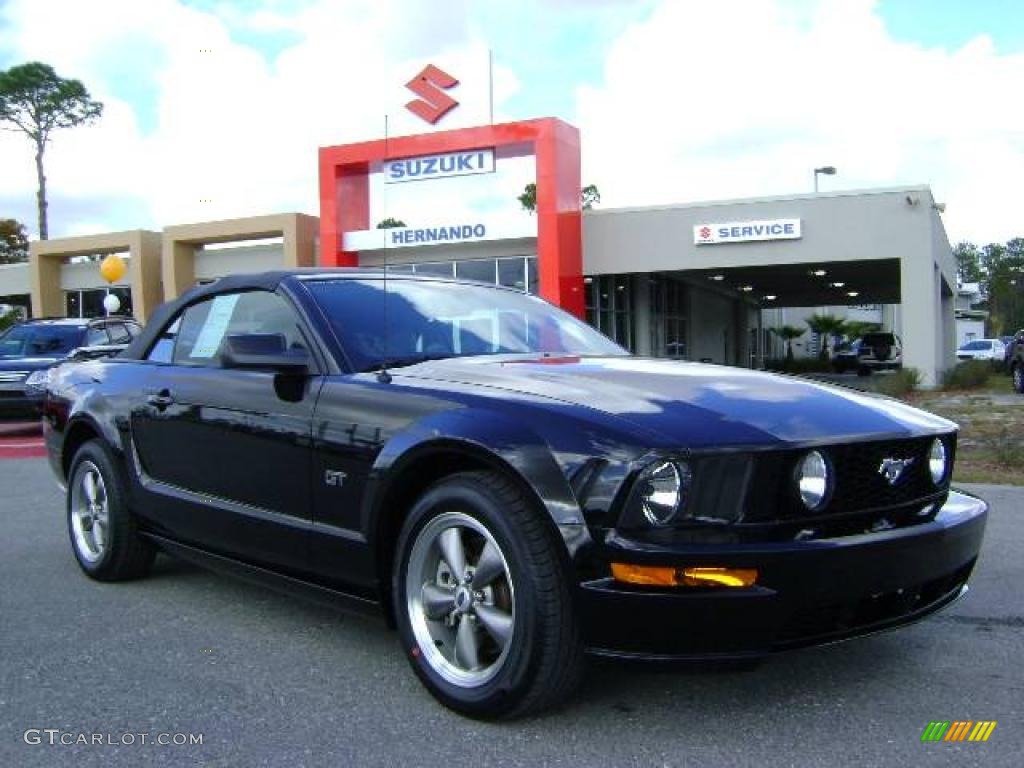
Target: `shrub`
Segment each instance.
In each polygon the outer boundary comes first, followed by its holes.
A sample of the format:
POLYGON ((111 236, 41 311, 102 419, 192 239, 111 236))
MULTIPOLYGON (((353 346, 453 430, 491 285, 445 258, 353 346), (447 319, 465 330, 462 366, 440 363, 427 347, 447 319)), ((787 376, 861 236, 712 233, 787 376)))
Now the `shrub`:
POLYGON ((875 388, 879 393, 895 397, 905 395, 918 389, 922 381, 922 374, 918 369, 911 367, 904 367, 895 371, 890 375, 879 377, 875 388))
POLYGON ((12 310, 8 312, 0 314, 0 332, 2 332, 11 326, 17 323, 19 319, 19 316, 17 312, 12 310))
POLYGON ((943 389, 950 390, 959 390, 979 388, 986 384, 992 372, 992 364, 988 361, 980 360, 965 361, 946 371, 943 376, 943 389))

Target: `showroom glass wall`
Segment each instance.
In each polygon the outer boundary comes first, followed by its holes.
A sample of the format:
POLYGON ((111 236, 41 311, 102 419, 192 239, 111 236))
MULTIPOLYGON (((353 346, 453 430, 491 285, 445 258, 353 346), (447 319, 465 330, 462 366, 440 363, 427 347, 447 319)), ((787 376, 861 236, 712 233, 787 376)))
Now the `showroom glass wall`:
POLYGON ((688 285, 667 275, 654 274, 604 275, 585 278, 586 319, 588 323, 630 351, 661 357, 687 359, 689 347, 689 314, 688 285), (646 337, 648 344, 641 343, 646 337))
POLYGON ((420 262, 413 264, 389 264, 386 269, 393 272, 450 277, 499 285, 524 291, 535 295, 539 289, 536 257, 531 255, 510 257, 432 262, 420 262))
MULTIPOLYGON (((103 301, 108 292, 107 288, 98 288, 94 289, 72 290, 65 292, 65 316, 71 318, 90 318, 106 316, 106 311, 103 306, 103 301)), ((116 295, 120 301, 120 308, 116 314, 124 316, 132 316, 133 312, 130 287, 116 287, 109 288, 109 293, 116 295)))

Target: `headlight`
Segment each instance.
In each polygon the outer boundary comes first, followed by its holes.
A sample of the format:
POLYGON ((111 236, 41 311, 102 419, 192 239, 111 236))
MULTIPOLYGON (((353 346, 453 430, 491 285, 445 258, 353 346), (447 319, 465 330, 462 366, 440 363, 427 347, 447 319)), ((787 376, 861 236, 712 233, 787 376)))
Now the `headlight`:
POLYGON ((662 460, 654 462, 641 471, 636 486, 643 518, 652 525, 661 526, 670 522, 684 506, 693 478, 688 464, 662 460))
POLYGON ((929 453, 928 461, 931 478, 934 484, 939 485, 946 477, 948 466, 948 456, 944 442, 940 438, 936 438, 932 443, 929 453))
POLYGON ((26 390, 44 391, 49 383, 50 377, 50 369, 35 370, 26 378, 25 383, 26 390))
POLYGON ((818 451, 811 451, 804 456, 797 467, 796 476, 796 482, 801 500, 809 511, 818 511, 824 506, 828 499, 832 479, 828 463, 823 455, 818 451))

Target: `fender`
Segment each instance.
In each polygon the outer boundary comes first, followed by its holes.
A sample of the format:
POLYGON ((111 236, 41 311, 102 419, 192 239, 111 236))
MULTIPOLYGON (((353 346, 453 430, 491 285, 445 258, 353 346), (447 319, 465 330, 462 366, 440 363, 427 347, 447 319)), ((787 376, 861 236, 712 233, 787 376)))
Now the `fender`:
POLYGON ((470 408, 440 411, 421 420, 393 436, 378 454, 368 478, 361 516, 364 530, 372 537, 383 501, 405 470, 421 458, 435 452, 456 450, 512 473, 525 483, 544 507, 555 526, 567 533, 564 528, 585 529, 580 508, 568 481, 555 459, 550 448, 537 433, 521 422, 490 410, 470 408))

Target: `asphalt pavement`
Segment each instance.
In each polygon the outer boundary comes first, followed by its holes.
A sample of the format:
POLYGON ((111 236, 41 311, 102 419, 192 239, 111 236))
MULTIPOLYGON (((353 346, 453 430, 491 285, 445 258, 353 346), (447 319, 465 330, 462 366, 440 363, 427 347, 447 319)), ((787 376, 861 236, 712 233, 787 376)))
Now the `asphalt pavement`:
POLYGON ((413 677, 391 631, 378 621, 339 613, 161 557, 151 579, 126 584, 100 584, 85 579, 72 559, 63 516, 63 499, 42 459, 13 459, 0 462, 0 746, 0 766, 410 766, 829 766, 938 765, 1019 766, 1024 748, 1024 488, 974 486, 994 506, 982 558, 967 596, 944 613, 912 627, 834 646, 781 655, 751 670, 693 667, 669 670, 604 662, 592 665, 580 695, 565 709, 529 720, 491 726, 464 719, 438 706, 413 677), (998 723, 987 743, 920 742, 923 730, 933 720, 994 720, 998 723), (173 744, 199 736, 202 744, 173 744))

